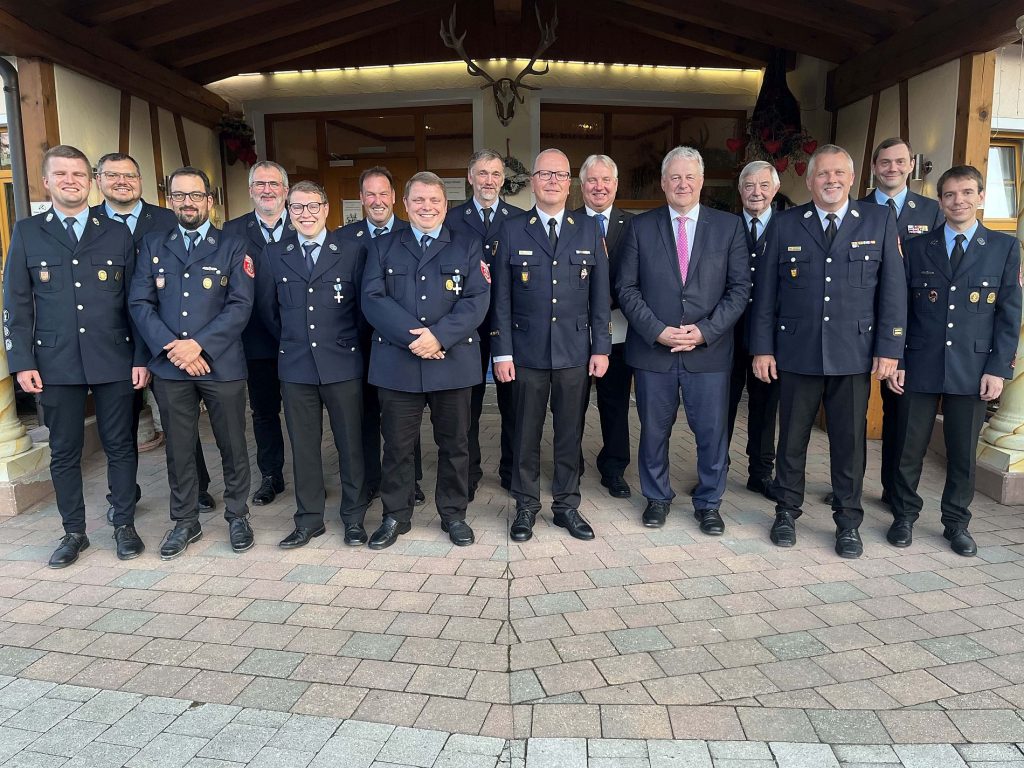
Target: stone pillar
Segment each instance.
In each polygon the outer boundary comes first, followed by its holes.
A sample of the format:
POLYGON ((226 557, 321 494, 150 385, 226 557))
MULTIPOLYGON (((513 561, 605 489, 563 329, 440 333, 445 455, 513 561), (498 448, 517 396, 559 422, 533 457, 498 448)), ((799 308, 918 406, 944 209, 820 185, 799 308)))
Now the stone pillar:
MULTIPOLYGON (((1007 383, 1001 396, 998 410, 983 430, 978 448, 977 488, 1003 504, 1024 504, 1024 325, 1023 323, 1016 353, 1018 363, 1012 380, 1007 383)), ((1018 220, 1018 240, 1024 242, 1024 213, 1018 220)))
MULTIPOLYGON (((50 454, 48 444, 35 445, 18 418, 16 411, 14 384, 9 372, 5 348, 0 350, 0 518, 13 516, 35 504, 53 492, 53 487, 49 475, 49 464, 50 454)), ((2 292, 0 292, 0 312, 2 312, 2 292)))

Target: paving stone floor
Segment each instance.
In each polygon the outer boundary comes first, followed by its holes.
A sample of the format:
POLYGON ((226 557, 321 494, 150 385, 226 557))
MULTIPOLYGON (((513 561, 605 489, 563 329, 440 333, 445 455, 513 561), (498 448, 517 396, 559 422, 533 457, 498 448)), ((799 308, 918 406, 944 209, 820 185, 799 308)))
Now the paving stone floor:
MULTIPOLYGON (((627 473, 635 498, 614 501, 601 489, 592 461, 599 447, 596 411, 589 411, 582 510, 598 530, 596 542, 578 542, 553 526, 546 508, 531 542, 517 546, 506 537, 511 503, 496 483, 497 418, 489 407, 482 438, 488 475, 468 513, 478 544, 452 548, 430 504, 434 458, 425 450, 427 506, 418 510, 413 531, 384 553, 344 547, 336 516, 328 521, 328 533, 303 550, 284 552, 275 545, 291 528, 291 491, 251 513, 258 545, 240 556, 231 552, 220 515, 204 516, 205 536, 180 559, 162 563, 155 551, 168 524, 162 451, 142 455, 139 528, 151 550, 135 561, 117 561, 104 519, 105 469, 98 457, 87 464, 86 489, 91 547, 76 566, 58 572, 44 567, 60 531, 53 502, 0 524, 0 693, 0 764, 16 766, 328 765, 512 766, 683 766, 975 765, 1024 766, 1024 673, 1024 516, 979 495, 974 506, 978 558, 960 559, 942 541, 937 509, 943 474, 938 459, 930 456, 921 485, 927 506, 911 549, 894 550, 883 540, 888 514, 877 501, 878 444, 870 445, 862 560, 842 561, 832 551, 832 523, 820 496, 827 490, 827 439, 815 431, 809 465, 808 498, 796 548, 780 551, 766 540, 773 506, 745 488, 744 423, 737 424, 731 476, 722 510, 728 529, 720 539, 699 534, 685 493, 695 479, 693 440, 681 418, 671 448, 677 500, 664 530, 643 529, 635 465, 627 473), (190 718, 218 723, 198 732, 177 724, 190 718), (330 756, 343 749, 362 750, 340 763, 330 756), (310 729, 309 743, 288 734, 310 729)), ((330 508, 338 505, 337 456, 325 446, 330 508)), ((371 531, 381 516, 378 501, 367 512, 371 531)), ((216 452, 204 430, 208 458, 216 452)))

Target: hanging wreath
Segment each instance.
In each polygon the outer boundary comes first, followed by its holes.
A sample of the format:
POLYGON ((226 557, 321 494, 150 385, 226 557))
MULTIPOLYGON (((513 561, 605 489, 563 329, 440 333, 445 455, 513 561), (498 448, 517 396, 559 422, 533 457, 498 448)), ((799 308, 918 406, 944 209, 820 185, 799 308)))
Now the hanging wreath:
POLYGON ((233 165, 240 160, 250 167, 258 161, 255 146, 254 132, 247 122, 239 115, 228 114, 223 116, 218 126, 219 135, 225 151, 225 158, 229 166, 233 165))
POLYGON ((502 188, 502 195, 507 196, 514 195, 526 187, 530 180, 530 173, 523 163, 515 157, 509 155, 504 158, 505 172, 505 181, 502 188))

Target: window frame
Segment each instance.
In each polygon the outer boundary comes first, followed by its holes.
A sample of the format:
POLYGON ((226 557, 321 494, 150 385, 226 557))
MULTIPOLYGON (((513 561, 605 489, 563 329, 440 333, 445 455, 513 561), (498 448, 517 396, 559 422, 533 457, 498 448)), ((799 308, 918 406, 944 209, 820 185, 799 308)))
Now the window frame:
MULTIPOLYGON (((989 148, 998 147, 1006 147, 1012 149, 1014 156, 1013 162, 1016 185, 1015 193, 1018 217, 1024 209, 1024 200, 1022 200, 1022 191, 1024 191, 1024 181, 1022 181, 1022 155, 1024 155, 1024 134, 1008 134, 1001 132, 1001 136, 991 136, 989 148)), ((983 219, 985 226, 992 230, 1016 233, 1018 228, 1018 218, 991 217, 984 215, 983 219)), ((992 192, 988 180, 988 165, 986 165, 986 197, 992 192)))

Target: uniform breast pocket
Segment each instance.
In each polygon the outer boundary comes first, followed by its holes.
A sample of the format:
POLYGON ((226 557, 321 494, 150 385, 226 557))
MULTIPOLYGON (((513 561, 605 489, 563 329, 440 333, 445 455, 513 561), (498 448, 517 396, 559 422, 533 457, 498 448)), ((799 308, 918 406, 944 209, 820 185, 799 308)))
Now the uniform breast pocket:
POLYGON ((1000 275, 972 275, 969 280, 968 300, 967 305, 970 311, 978 313, 990 313, 994 310, 1000 283, 1000 275))
POLYGON ((809 256, 799 252, 788 252, 780 260, 778 266, 779 283, 780 287, 800 289, 806 288, 809 283, 809 256))
POLYGON ((123 256, 116 258, 106 258, 94 255, 91 261, 93 274, 96 286, 103 290, 118 291, 124 286, 124 260, 123 256))
POLYGON ((404 297, 406 289, 406 285, 408 278, 406 265, 388 265, 385 270, 385 279, 387 295, 397 301, 401 301, 404 297))
POLYGON ((945 306, 945 289, 940 293, 935 278, 919 278, 911 278, 910 285, 912 306, 919 311, 928 312, 937 311, 941 303, 945 306))
POLYGON ((515 254, 510 257, 510 267, 515 285, 524 290, 530 290, 535 287, 539 276, 541 260, 539 256, 520 254, 515 254))
POLYGON ((468 270, 468 264, 461 262, 454 263, 440 263, 440 269, 445 297, 450 301, 455 301, 461 296, 465 286, 465 281, 468 270))
POLYGON ((349 303, 355 298, 355 288, 352 275, 349 273, 329 274, 323 276, 321 284, 321 291, 327 302, 336 306, 341 306, 349 303))
POLYGON ((302 294, 304 287, 300 281, 289 281, 288 278, 280 278, 276 284, 278 301, 281 307, 295 307, 300 305, 303 300, 302 294))
POLYGON ((41 293, 56 292, 61 290, 63 286, 62 265, 62 260, 60 256, 52 256, 42 257, 28 256, 27 263, 31 276, 34 290, 41 293))
POLYGON ((569 257, 571 267, 570 276, 571 286, 576 289, 588 289, 591 280, 595 261, 595 257, 589 253, 581 253, 577 251, 569 257))
POLYGON ((851 248, 848 253, 848 259, 849 265, 848 270, 849 282, 853 287, 866 289, 873 288, 876 284, 881 261, 881 249, 851 248))

